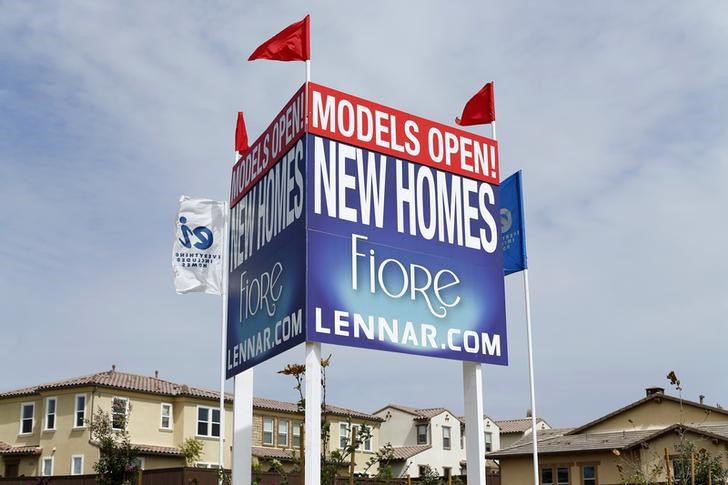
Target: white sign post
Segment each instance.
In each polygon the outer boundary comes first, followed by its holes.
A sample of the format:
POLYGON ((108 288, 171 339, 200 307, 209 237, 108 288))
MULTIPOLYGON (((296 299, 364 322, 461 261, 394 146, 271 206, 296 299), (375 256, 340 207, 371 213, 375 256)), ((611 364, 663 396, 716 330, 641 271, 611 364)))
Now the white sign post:
POLYGON ((306 342, 305 347, 306 351, 305 358, 305 414, 304 445, 305 485, 316 485, 320 483, 320 475, 321 467, 320 463, 321 447, 321 407, 322 399, 321 344, 316 342, 306 342))
POLYGON ((253 395, 254 369, 250 368, 234 377, 234 425, 232 459, 232 485, 252 485, 252 438, 253 416, 253 395))
POLYGON ((467 484, 485 485, 485 473, 484 458, 485 450, 483 416, 482 368, 481 363, 463 361, 463 379, 466 443, 467 484))

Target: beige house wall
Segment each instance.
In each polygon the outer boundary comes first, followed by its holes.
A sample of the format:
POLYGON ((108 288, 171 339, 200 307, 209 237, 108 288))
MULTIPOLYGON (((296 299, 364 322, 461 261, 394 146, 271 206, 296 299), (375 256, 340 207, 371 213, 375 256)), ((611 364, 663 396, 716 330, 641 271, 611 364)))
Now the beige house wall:
POLYGON ((662 399, 658 402, 656 398, 631 409, 625 411, 583 430, 590 433, 597 433, 628 430, 639 430, 660 429, 676 423, 682 423, 688 426, 704 424, 728 422, 728 415, 721 413, 717 413, 686 403, 681 408, 680 403, 670 400, 662 399))
MULTIPOLYGON (((87 426, 75 427, 75 395, 82 394, 87 396, 86 417, 89 418, 91 388, 79 388, 75 389, 59 390, 39 396, 27 396, 0 400, 0 440, 14 446, 39 446, 43 449, 40 456, 22 456, 19 473, 31 476, 40 475, 43 458, 53 457, 53 471, 55 475, 71 475, 71 457, 75 455, 83 455, 83 466, 82 473, 92 473, 92 466, 98 457, 98 449, 89 443, 90 436, 87 426), (19 435, 20 423, 21 403, 35 403, 33 431, 30 435, 19 435), (56 398, 55 429, 49 430, 45 429, 48 398, 56 398)), ((6 459, 0 461, 0 475, 5 475, 5 464, 6 459)))
MULTIPOLYGON (((293 426, 302 424, 304 415, 300 414, 261 410, 254 410, 253 421, 253 446, 257 447, 288 450, 292 456, 300 456, 298 448, 293 448, 292 435, 293 426), (263 444, 263 418, 272 418, 274 427, 273 445, 263 444), (287 421, 289 429, 288 445, 282 446, 278 441, 278 425, 281 420, 287 421)), ((356 426, 366 425, 371 428, 371 450, 367 451, 362 448, 355 453, 355 471, 359 473, 365 471, 366 463, 380 448, 380 423, 351 418, 351 425, 356 426)), ((327 416, 326 419, 330 425, 330 438, 328 452, 339 449, 340 437, 340 425, 349 423, 348 417, 340 416, 327 416)), ((367 472, 376 473, 375 466, 367 472)), ((257 463, 264 464, 266 460, 256 460, 257 463)), ((284 465, 287 470, 293 466, 284 465)))
MULTIPOLYGON (((567 454, 556 456, 539 456, 539 466, 568 466, 570 471, 570 484, 577 485, 582 484, 582 465, 596 465, 598 482, 599 485, 617 485, 622 483, 617 467, 620 457, 615 456, 611 451, 597 453, 567 454)), ((532 456, 500 459, 501 473, 501 485, 520 485, 533 483, 533 467, 532 456)))

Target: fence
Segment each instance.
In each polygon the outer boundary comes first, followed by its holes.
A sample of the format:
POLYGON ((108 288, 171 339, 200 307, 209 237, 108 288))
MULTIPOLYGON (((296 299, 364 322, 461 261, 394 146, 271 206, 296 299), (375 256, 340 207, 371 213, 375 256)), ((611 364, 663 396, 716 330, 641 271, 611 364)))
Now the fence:
MULTIPOLYGON (((218 485, 218 474, 216 469, 186 468, 155 469, 143 471, 137 485, 218 485)), ((96 475, 79 475, 73 476, 35 477, 0 478, 0 485, 97 485, 96 475)), ((300 474, 293 474, 283 475, 267 472, 269 473, 255 473, 253 478, 260 485, 301 485, 300 474)), ((419 479, 395 479, 387 481, 381 481, 365 478, 355 478, 355 485, 419 485, 419 479)), ((486 475, 486 485, 500 485, 500 475, 486 475)), ((343 478, 337 478, 336 485, 349 485, 349 479, 343 478)), ((465 476, 460 477, 453 477, 452 483, 465 483, 465 476)), ((443 480, 444 485, 449 483, 443 480)))

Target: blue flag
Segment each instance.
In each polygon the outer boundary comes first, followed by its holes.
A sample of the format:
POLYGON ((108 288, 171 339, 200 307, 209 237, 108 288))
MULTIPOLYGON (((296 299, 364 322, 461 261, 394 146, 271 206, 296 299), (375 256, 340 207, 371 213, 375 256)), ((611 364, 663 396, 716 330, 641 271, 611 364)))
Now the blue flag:
POLYGON ((522 178, 522 172, 518 171, 503 181, 499 186, 501 234, 503 254, 504 274, 506 275, 527 269, 527 261, 524 218, 523 213, 522 178))

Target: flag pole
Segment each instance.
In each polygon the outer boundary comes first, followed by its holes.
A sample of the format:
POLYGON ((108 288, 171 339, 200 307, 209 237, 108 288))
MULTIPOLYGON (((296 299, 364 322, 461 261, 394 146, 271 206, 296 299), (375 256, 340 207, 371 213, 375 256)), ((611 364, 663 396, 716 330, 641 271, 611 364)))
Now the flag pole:
MULTIPOLYGON (((523 274, 527 327, 527 338, 528 356, 529 378, 530 403, 531 413, 531 424, 533 448, 532 452, 533 456, 533 481, 534 485, 539 485, 539 466, 537 436, 537 417, 535 398, 535 384, 533 360, 532 330, 531 317, 530 295, 528 275, 528 269, 524 267, 523 274)), ((496 126, 496 120, 491 121, 491 135, 492 139, 497 141, 496 126)), ((494 94, 495 85, 493 81, 493 92, 494 94)))
MULTIPOLYGON (((224 215, 223 244, 222 273, 222 290, 221 294, 222 308, 221 331, 220 383, 220 397, 219 401, 220 409, 220 425, 219 448, 219 464, 220 470, 224 470, 224 449, 225 427, 225 408, 224 404, 225 392, 225 352, 227 336, 227 312, 228 278, 229 244, 230 215, 229 206, 229 201, 224 201, 223 206, 224 215)), ((218 481, 219 485, 223 483, 221 474, 218 481)))
POLYGON ((523 276, 525 299, 527 327, 528 354, 529 376, 531 407, 531 419, 532 433, 533 451, 534 485, 539 485, 539 469, 537 437, 537 417, 535 397, 535 393, 532 339, 531 308, 530 303, 530 295, 528 273, 528 268, 523 269, 523 276))

